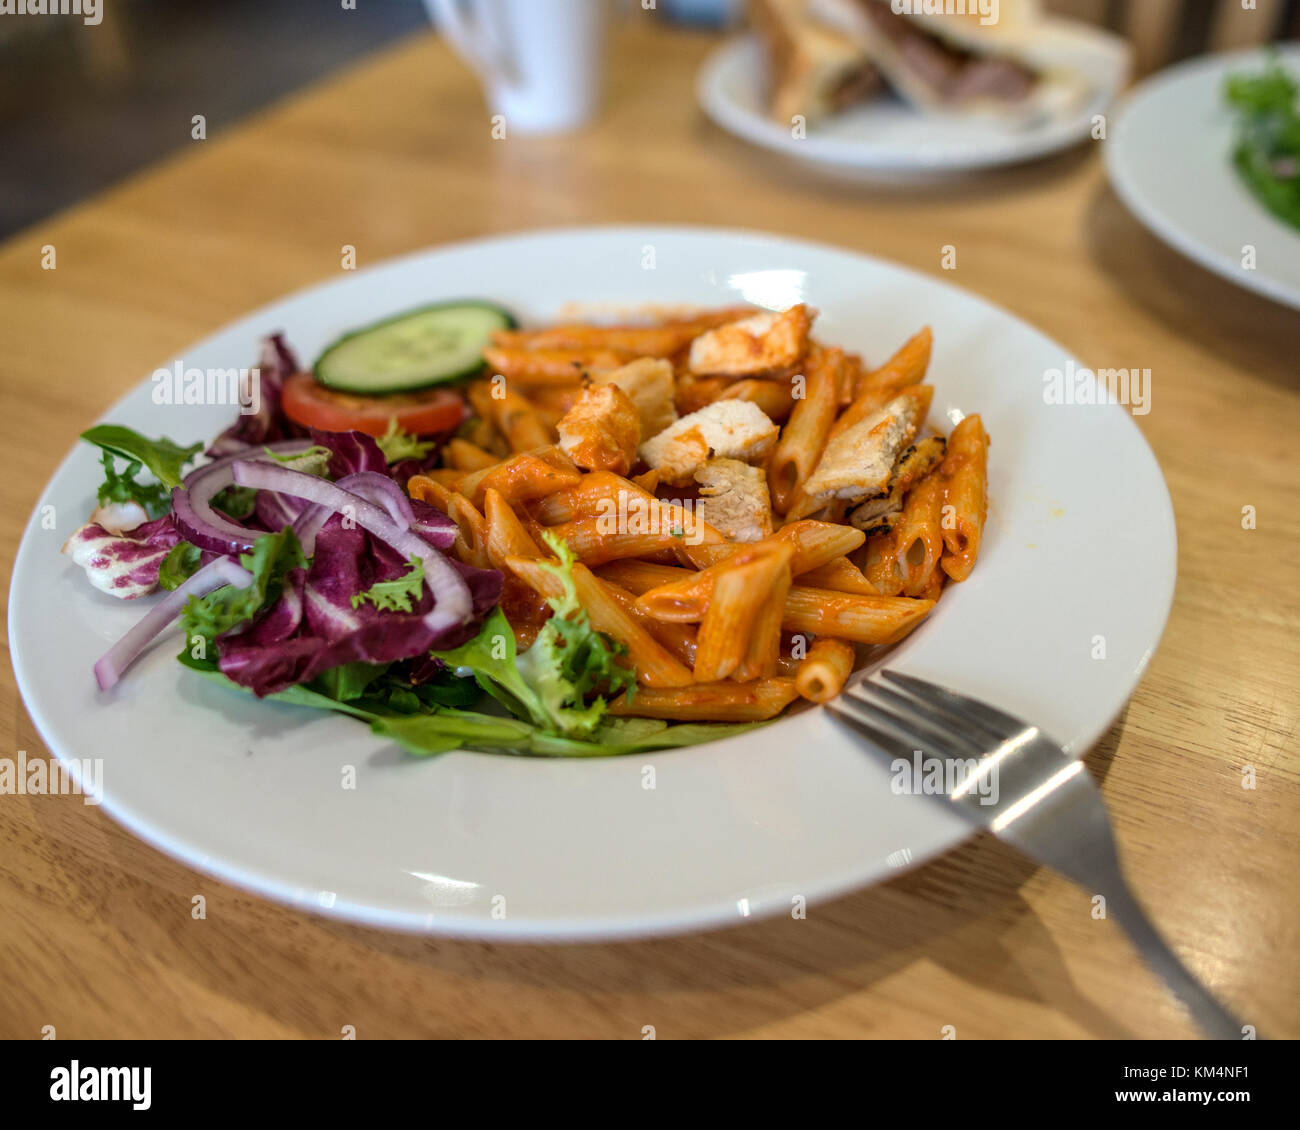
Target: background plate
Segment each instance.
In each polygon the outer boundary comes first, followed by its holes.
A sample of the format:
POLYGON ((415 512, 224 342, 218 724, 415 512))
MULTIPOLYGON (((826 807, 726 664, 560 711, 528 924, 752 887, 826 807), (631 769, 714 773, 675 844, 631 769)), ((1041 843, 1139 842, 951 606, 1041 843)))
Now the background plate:
MULTIPOLYGON (((1198 59, 1169 69, 1136 88, 1117 109, 1111 138, 1104 146, 1110 178, 1117 193, 1138 218, 1160 238, 1202 266, 1239 285, 1300 309, 1300 233, 1269 212, 1250 192, 1232 164, 1233 118, 1224 100, 1224 84, 1228 73, 1254 73, 1264 68, 1268 54, 1256 49, 1198 59), (1243 255, 1246 244, 1256 248, 1256 269, 1243 269, 1243 255)), ((1278 51, 1284 67, 1300 78, 1300 46, 1292 45, 1278 51)))
POLYGON ((760 42, 753 36, 739 37, 718 48, 705 63, 698 80, 698 97, 706 113, 721 127, 757 145, 848 178, 869 180, 960 172, 1030 160, 1065 148, 1091 137, 1094 115, 1104 113, 1128 77, 1131 51, 1124 40, 1088 25, 1051 19, 1046 22, 1035 55, 1045 63, 1068 64, 1085 74, 1092 85, 1091 95, 1072 113, 1045 119, 1023 129, 974 118, 920 113, 888 94, 810 127, 806 137, 795 139, 789 126, 770 120, 763 91, 765 65, 760 42))

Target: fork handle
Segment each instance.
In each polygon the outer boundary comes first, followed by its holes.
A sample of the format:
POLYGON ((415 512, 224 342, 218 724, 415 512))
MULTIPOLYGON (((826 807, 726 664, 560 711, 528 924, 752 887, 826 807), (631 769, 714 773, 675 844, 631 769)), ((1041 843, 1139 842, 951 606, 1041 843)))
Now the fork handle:
POLYGON ((1106 893, 1108 906, 1145 960, 1162 978, 1170 990, 1181 999, 1204 1032, 1212 1039, 1239 1040, 1243 1039, 1243 1024, 1225 1008, 1184 965, 1156 929, 1126 883, 1120 878, 1106 893))

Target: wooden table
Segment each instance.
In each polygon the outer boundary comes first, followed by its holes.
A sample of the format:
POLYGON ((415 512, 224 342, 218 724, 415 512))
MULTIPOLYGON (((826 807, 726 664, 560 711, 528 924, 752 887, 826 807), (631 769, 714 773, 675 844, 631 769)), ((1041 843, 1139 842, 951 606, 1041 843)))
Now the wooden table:
MULTIPOLYGON (((568 139, 494 141, 475 83, 440 43, 424 35, 227 133, 193 142, 181 120, 175 157, 0 247, 0 419, 4 419, 3 548, 6 569, 47 477, 81 430, 154 366, 237 315, 339 270, 341 245, 355 244, 360 265, 430 244, 533 226, 620 221, 741 225, 829 241, 940 274, 941 247, 958 248, 955 282, 1033 322, 1092 365, 1153 369, 1153 411, 1138 421, 1164 467, 1180 523, 1180 579, 1169 631, 1130 707, 1091 755, 1140 894, 1189 964, 1265 1034, 1300 1037, 1300 783, 1295 746, 1300 657, 1296 435, 1300 435, 1300 317, 1201 272, 1139 228, 1108 188, 1096 147, 951 187, 904 191, 830 186, 747 148, 704 122, 691 83, 713 38, 640 25, 622 30, 607 110, 599 125, 568 139), (56 247, 57 270, 40 269, 44 244, 56 247), (1242 507, 1256 507, 1257 529, 1242 529, 1242 507), (1245 765, 1255 768, 1257 788, 1242 789, 1245 765)), ((770 1036, 939 1038, 946 1024, 961 1038, 1193 1036, 1193 1028, 1110 922, 1093 920, 1089 896, 984 837, 896 881, 811 909, 807 921, 777 920, 699 936, 619 945, 541 946, 488 945, 391 935, 294 913, 195 873, 132 838, 99 811, 61 797, 0 797, 0 1037, 84 1037, 335 1037, 350 1023, 360 1038, 408 1036, 616 1037, 770 1036), (207 895, 207 920, 191 919, 191 895, 207 895)), ((44 752, 5 667, 2 755, 44 752)))

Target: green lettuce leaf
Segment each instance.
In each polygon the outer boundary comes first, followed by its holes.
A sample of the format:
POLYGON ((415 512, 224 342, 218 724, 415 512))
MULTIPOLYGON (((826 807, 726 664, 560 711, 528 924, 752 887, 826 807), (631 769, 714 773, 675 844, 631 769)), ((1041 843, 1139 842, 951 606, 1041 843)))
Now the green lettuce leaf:
POLYGON ((574 559, 566 543, 548 535, 548 542, 557 554, 558 563, 545 565, 562 581, 562 595, 548 600, 554 612, 528 651, 517 655, 514 634, 500 608, 494 609, 476 638, 456 649, 432 653, 453 670, 471 669, 479 685, 520 719, 530 722, 540 730, 571 740, 591 736, 607 711, 607 698, 635 688, 635 671, 619 662, 627 648, 592 628, 586 610, 579 606, 572 576, 574 559))
POLYGON ((367 590, 351 597, 351 605, 355 609, 368 600, 381 610, 397 611, 409 613, 413 611, 413 600, 417 600, 423 595, 424 581, 424 565, 421 559, 413 557, 408 562, 411 571, 395 579, 376 583, 367 590))
POLYGON ((330 461, 334 454, 330 449, 322 445, 315 445, 300 452, 279 455, 268 448, 263 449, 270 459, 291 469, 325 478, 330 461))
POLYGON ((286 576, 292 569, 306 566, 306 559, 300 543, 291 528, 287 527, 279 533, 263 535, 257 539, 250 552, 241 555, 239 563, 253 575, 253 582, 243 590, 229 584, 200 597, 191 596, 181 614, 181 626, 186 633, 187 649, 191 648, 196 638, 201 637, 206 641, 204 652, 211 651, 215 638, 236 626, 255 617, 263 607, 278 599, 286 576))
POLYGON ((82 433, 81 438, 118 457, 141 464, 151 472, 164 487, 171 488, 180 485, 182 478, 182 468, 204 447, 201 442, 183 448, 167 437, 151 440, 126 427, 115 425, 99 425, 82 433))
POLYGON ((424 460, 435 445, 434 441, 419 441, 415 435, 405 432, 399 427, 396 417, 392 417, 385 435, 376 438, 376 442, 384 456, 387 463, 392 464, 408 459, 424 460))
POLYGON ((164 560, 159 570, 159 584, 164 589, 170 591, 175 589, 196 572, 200 565, 201 549, 185 540, 175 545, 164 560))
POLYGON ((252 515, 255 509, 257 488, 232 485, 218 492, 211 501, 212 507, 233 519, 242 520, 252 515))

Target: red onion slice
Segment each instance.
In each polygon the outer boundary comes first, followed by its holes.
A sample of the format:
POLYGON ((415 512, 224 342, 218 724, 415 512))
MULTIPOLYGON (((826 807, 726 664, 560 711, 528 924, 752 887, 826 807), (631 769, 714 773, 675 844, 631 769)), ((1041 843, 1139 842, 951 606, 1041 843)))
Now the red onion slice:
POLYGON ((392 478, 374 471, 363 471, 350 474, 336 481, 336 485, 384 508, 396 524, 408 527, 415 521, 414 510, 406 493, 392 478))
POLYGON ((423 562, 425 581, 434 597, 434 606, 425 619, 431 630, 438 632, 467 623, 473 614, 472 597, 464 580, 444 555, 404 524, 398 522, 382 507, 333 483, 277 464, 258 461, 236 461, 233 467, 234 482, 240 485, 292 495, 328 507, 331 512, 340 513, 408 558, 417 557, 423 562))
MULTIPOLYGON (((337 480, 335 485, 384 508, 399 526, 410 527, 416 520, 409 498, 395 481, 377 472, 356 472, 337 480)), ((320 504, 310 504, 293 520, 293 529, 306 555, 311 556, 314 552, 316 538, 324 524, 335 512, 331 507, 320 504)), ((268 492, 260 497, 272 497, 268 492)))
POLYGON ((230 559, 223 556, 200 569, 158 603, 95 663, 94 672, 101 691, 111 689, 152 640, 179 616, 190 595, 203 595, 227 584, 243 589, 253 582, 253 575, 230 559))
POLYGON ((194 470, 172 494, 172 511, 174 519, 185 538, 199 548, 232 556, 247 551, 262 533, 235 523, 211 507, 211 500, 221 491, 233 483, 232 468, 236 462, 271 458, 267 453, 290 454, 304 451, 313 445, 310 440, 291 440, 221 458, 194 470))

